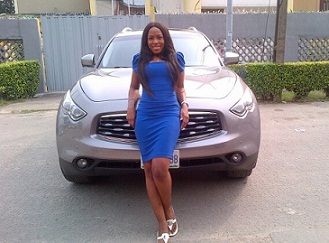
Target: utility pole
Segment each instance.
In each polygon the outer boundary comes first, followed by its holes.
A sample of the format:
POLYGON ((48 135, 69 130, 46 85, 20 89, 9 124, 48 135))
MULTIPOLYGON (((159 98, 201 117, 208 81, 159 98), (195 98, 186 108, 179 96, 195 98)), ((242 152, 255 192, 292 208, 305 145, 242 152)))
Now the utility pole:
POLYGON ((232 51, 232 43, 233 25, 233 5, 232 1, 234 0, 227 0, 227 4, 226 19, 226 51, 232 51))
POLYGON ((286 33, 287 13, 288 0, 277 0, 277 4, 276 25, 275 30, 274 51, 274 62, 277 63, 284 63, 285 45, 286 33))
POLYGON ((155 5, 153 0, 145 0, 145 15, 150 15, 151 21, 152 22, 156 21, 155 20, 155 9, 156 5, 155 5))

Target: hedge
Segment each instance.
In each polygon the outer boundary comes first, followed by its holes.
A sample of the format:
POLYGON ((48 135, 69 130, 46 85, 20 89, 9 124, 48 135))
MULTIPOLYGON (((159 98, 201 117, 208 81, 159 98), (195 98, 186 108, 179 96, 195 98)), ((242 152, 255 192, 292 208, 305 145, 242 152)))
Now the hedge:
POLYGON ((28 60, 26 61, 19 61, 1 64, 0 65, 0 98, 7 100, 11 100, 23 98, 28 98, 32 97, 37 93, 40 81, 39 76, 40 69, 40 65, 38 61, 34 60, 28 60))
POLYGON ((282 96, 282 92, 284 89, 295 93, 297 99, 299 99, 307 96, 310 91, 317 90, 324 90, 328 98, 329 94, 329 61, 324 61, 322 62, 309 62, 287 63, 282 64, 266 63, 258 63, 240 64, 230 65, 230 68, 243 78, 246 83, 253 91, 257 98, 262 100, 281 101, 282 96))
MULTIPOLYGON (((304 62, 277 64, 273 63, 254 63, 230 65, 230 68, 240 75, 252 90, 258 99, 262 100, 281 101, 283 90, 293 91, 298 99, 307 96, 310 91, 317 90, 324 90, 329 97, 329 61, 321 62, 304 62)), ((38 61, 34 60, 22 61, 0 64, 0 98, 8 100, 33 97, 37 92, 40 83, 39 76, 40 65, 38 61)))

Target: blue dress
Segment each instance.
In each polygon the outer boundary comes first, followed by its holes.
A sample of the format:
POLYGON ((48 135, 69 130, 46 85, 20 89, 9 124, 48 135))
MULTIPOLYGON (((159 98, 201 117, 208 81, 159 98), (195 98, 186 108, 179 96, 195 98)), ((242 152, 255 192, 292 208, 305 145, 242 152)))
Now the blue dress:
MULTIPOLYGON (((135 125, 135 132, 143 162, 148 162, 154 158, 161 157, 172 159, 173 152, 180 134, 180 105, 177 98, 172 80, 165 62, 149 62, 145 68, 145 73, 151 90, 153 95, 143 92, 137 110, 135 125)), ((179 65, 180 72, 184 72, 185 64, 183 53, 177 52, 177 58, 179 65)), ((133 59, 132 65, 135 72, 137 73, 138 67, 139 54, 136 54, 133 59)))

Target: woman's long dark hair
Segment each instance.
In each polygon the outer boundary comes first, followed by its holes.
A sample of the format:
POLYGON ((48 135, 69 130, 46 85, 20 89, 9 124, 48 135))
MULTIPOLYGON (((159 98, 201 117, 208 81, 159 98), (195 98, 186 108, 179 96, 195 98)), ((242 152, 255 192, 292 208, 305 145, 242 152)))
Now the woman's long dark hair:
POLYGON ((140 54, 138 64, 138 75, 141 83, 143 87, 148 93, 153 94, 149 87, 148 81, 146 77, 145 70, 146 65, 154 58, 153 52, 149 49, 148 44, 148 36, 149 30, 153 27, 158 28, 162 33, 164 40, 164 47, 162 51, 158 56, 165 61, 169 71, 171 77, 173 81, 174 86, 177 86, 178 79, 180 71, 175 49, 173 43, 173 42, 167 27, 161 23, 157 22, 150 22, 144 29, 142 36, 140 54))

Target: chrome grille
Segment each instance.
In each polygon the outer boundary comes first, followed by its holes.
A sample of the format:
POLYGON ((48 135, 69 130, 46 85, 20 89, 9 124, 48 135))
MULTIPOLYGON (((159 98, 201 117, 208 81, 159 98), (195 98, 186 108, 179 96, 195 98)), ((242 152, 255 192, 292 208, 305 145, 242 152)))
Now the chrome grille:
POLYGON ((222 128, 219 116, 217 112, 213 111, 190 111, 189 114, 189 122, 187 127, 183 130, 180 133, 179 139, 180 141, 185 140, 194 140, 220 132, 222 128))
MULTIPOLYGON (((222 130, 220 119, 218 113, 214 111, 189 111, 189 121, 188 125, 185 129, 181 131, 179 138, 180 141, 187 140, 192 141, 203 137, 212 135, 218 133, 222 130)), ((99 118, 98 123, 97 130, 97 134, 107 139, 128 142, 136 142, 136 137, 134 131, 127 122, 125 113, 117 113, 115 114, 104 115, 99 118)))
POLYGON ((97 132, 97 134, 101 135, 101 136, 111 140, 120 140, 129 142, 136 142, 136 137, 134 131, 134 130, 128 123, 126 119, 126 113, 122 113, 118 114, 113 114, 101 116, 98 121, 97 132))

